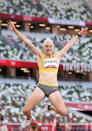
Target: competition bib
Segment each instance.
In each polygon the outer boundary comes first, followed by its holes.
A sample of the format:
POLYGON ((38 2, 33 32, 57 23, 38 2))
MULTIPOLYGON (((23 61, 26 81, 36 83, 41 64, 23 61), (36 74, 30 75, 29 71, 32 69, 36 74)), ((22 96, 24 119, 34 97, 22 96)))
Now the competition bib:
POLYGON ((43 59, 44 64, 44 68, 57 68, 58 67, 58 63, 57 59, 43 59))

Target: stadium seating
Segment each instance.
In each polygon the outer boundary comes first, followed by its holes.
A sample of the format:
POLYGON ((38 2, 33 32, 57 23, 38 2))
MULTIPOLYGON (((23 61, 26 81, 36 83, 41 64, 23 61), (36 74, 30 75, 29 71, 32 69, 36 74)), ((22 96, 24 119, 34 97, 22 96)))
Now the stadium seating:
POLYGON ((75 102, 86 102, 84 101, 89 102, 90 102, 92 98, 91 95, 91 91, 92 91, 91 87, 91 83, 86 82, 82 83, 84 82, 59 82, 59 88, 62 93, 63 91, 62 95, 65 101, 70 102, 68 101, 75 102))
MULTIPOLYGON (((20 39, 13 33, 11 31, 7 31, 7 33, 4 29, 2 32, 2 37, 0 39, 0 50, 1 54, 0 57, 2 60, 3 58, 6 59, 23 60, 26 61, 36 61, 36 58, 20 39)), ((78 39, 78 40, 63 57, 61 60, 61 63, 72 63, 90 64, 92 63, 92 54, 91 52, 92 48, 91 44, 92 42, 92 38, 90 37, 84 37, 84 36, 78 39)), ((66 44, 73 36, 67 35, 57 35, 53 34, 39 33, 21 32, 26 36, 27 36, 34 45, 40 48, 42 48, 43 43, 46 38, 48 38, 52 39, 55 45, 55 51, 57 51, 63 48, 66 44)))
MULTIPOLYGON (((5 78, 0 78, 0 101, 1 99, 0 106, 0 112, 5 115, 8 119, 9 122, 13 122, 17 123, 18 122, 22 122, 23 119, 25 119, 24 114, 23 116, 22 110, 28 98, 32 93, 32 92, 34 89, 34 87, 36 84, 35 80, 31 79, 27 80, 23 79, 17 79, 11 78, 13 79, 5 78)), ((64 98, 65 102, 91 102, 92 98, 91 91, 92 93, 92 89, 90 87, 89 83, 79 84, 82 86, 79 86, 76 82, 74 83, 69 84, 68 82, 62 82, 62 87, 60 82, 59 81, 59 88, 63 98, 64 98), (87 93, 85 95, 85 92, 89 92, 87 93), (86 84, 87 88, 85 86, 86 84), (85 87, 82 87, 83 86, 85 87)), ((36 106, 32 112, 32 117, 36 118, 37 119, 43 119, 41 120, 45 122, 43 123, 52 123, 53 119, 53 118, 60 117, 60 116, 53 112, 48 112, 44 113, 44 108, 46 104, 46 103, 50 104, 47 98, 45 98, 40 104, 36 106)), ((79 116, 77 112, 77 114, 75 113, 70 109, 69 111, 68 109, 70 120, 71 118, 71 122, 75 121, 76 122, 82 122, 82 117, 80 113, 79 116), (81 117, 81 119, 74 119, 74 117, 76 118, 81 117)), ((83 122, 87 121, 86 120, 83 119, 83 122)), ((90 120, 91 119, 87 120, 90 121, 90 120)))
POLYGON ((72 3, 71 0, 67 0, 59 1, 61 0, 56 1, 56 0, 51 1, 47 0, 38 0, 40 1, 36 0, 37 1, 29 0, 20 0, 14 1, 16 0, 9 0, 11 1, 3 0, 5 1, 0 0, 0 12, 11 14, 24 15, 29 16, 44 17, 49 18, 53 18, 67 20, 75 20, 79 21, 81 20, 85 21, 90 20, 88 21, 92 20, 91 14, 89 10, 88 11, 88 7, 84 5, 83 1, 78 1, 78 2, 74 0, 72 0, 72 3))

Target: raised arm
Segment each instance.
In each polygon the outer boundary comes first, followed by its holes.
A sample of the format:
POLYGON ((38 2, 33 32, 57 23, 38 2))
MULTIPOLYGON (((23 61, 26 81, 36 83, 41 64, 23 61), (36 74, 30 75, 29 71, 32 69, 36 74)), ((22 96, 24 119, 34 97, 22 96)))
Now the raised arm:
POLYGON ((13 22, 9 21, 7 23, 7 27, 13 31, 20 39, 24 42, 35 55, 38 56, 38 55, 41 56, 42 52, 39 48, 35 47, 29 40, 27 37, 26 37, 21 33, 17 30, 13 22))
POLYGON ((88 34, 87 33, 87 28, 84 29, 83 27, 80 32, 77 34, 70 40, 69 41, 66 45, 64 45, 66 46, 55 54, 59 57, 62 57, 73 45, 77 40, 79 36, 84 35, 88 34))

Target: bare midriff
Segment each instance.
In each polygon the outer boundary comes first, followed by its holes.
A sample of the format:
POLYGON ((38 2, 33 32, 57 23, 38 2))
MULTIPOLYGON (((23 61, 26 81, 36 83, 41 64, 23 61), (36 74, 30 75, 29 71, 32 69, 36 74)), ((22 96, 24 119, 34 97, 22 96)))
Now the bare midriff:
POLYGON ((45 84, 53 86, 58 86, 57 78, 57 74, 53 72, 45 71, 41 71, 43 72, 39 72, 39 83, 45 84))

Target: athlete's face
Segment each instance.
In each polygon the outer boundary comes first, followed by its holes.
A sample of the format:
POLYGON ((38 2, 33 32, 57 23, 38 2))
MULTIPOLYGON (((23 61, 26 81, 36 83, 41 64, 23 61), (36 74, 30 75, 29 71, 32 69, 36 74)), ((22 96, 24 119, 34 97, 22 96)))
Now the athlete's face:
POLYGON ((44 46, 43 48, 46 55, 51 55, 53 52, 54 46, 51 42, 47 42, 44 46))

